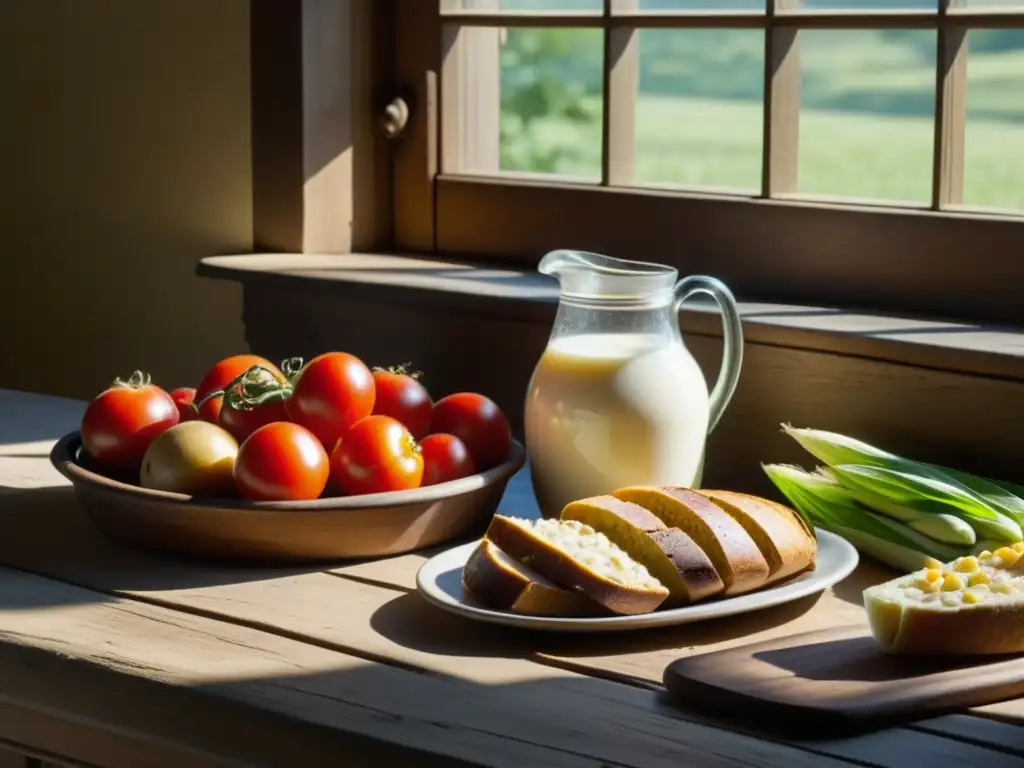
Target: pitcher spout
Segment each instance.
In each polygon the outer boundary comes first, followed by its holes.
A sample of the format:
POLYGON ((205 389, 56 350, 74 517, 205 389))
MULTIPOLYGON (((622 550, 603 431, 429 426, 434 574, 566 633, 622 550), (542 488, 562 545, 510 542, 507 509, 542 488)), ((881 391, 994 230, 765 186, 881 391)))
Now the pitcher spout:
POLYGON ((606 257, 581 251, 560 249, 547 253, 541 260, 538 266, 538 271, 542 274, 559 278, 568 270, 593 268, 598 264, 598 260, 606 257))
POLYGON ((548 252, 539 262, 538 271, 542 274, 559 279, 562 297, 595 300, 624 301, 667 301, 671 299, 673 286, 678 275, 674 268, 659 264, 625 260, 590 252, 565 249, 548 252))

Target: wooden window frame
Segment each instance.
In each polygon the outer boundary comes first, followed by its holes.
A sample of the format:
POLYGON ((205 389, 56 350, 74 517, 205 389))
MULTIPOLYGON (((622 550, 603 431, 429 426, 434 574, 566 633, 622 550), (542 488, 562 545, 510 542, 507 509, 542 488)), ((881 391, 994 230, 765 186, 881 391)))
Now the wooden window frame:
MULTIPOLYGON (((633 125, 631 110, 606 110, 601 184, 587 185, 520 175, 470 174, 463 169, 497 161, 495 130, 480 131, 480 115, 460 114, 460 103, 494 103, 495 94, 459 75, 464 47, 444 23, 493 27, 497 20, 479 11, 443 16, 437 0, 255 0, 251 3, 254 243, 256 251, 323 253, 420 253, 530 265, 552 247, 574 247, 673 264, 685 273, 706 272, 723 278, 743 299, 923 315, 997 324, 1024 325, 1019 295, 1024 283, 1024 217, 959 209, 963 161, 964 28, 1024 26, 1024 15, 945 8, 938 14, 884 13, 890 26, 940 28, 934 197, 929 208, 901 208, 794 197, 795 135, 778 129, 798 108, 793 28, 877 27, 878 14, 797 12, 784 8, 785 0, 769 3, 770 26, 762 14, 635 14, 632 0, 609 0, 601 17, 503 14, 497 21, 508 26, 590 25, 608 28, 606 95, 627 105, 636 94, 636 29, 645 27, 746 26, 767 29, 766 137, 761 196, 741 197, 698 191, 628 187, 633 125), (398 98, 409 107, 409 119, 395 139, 376 129, 385 106, 398 98)), ((480 9, 495 0, 472 0, 480 9)))
POLYGON ((573 247, 674 264, 682 271, 717 274, 750 300, 797 302, 1015 324, 1024 322, 1019 296, 1024 283, 1024 216, 963 207, 963 194, 967 29, 1024 27, 1024 12, 982 11, 960 7, 961 0, 942 0, 937 12, 801 12, 791 0, 767 0, 766 12, 636 12, 635 0, 607 0, 602 14, 488 12, 495 0, 427 0, 406 5, 394 17, 396 87, 410 94, 417 106, 394 154, 394 248, 460 257, 505 259, 529 264, 554 247, 573 247), (796 181, 799 92, 798 29, 872 29, 889 27, 937 30, 937 78, 932 200, 919 207, 797 196, 796 181), (764 28, 766 59, 762 187, 759 194, 743 197, 705 190, 657 189, 630 186, 637 70, 637 30, 644 28, 703 28, 764 28), (582 184, 549 177, 497 173, 497 147, 484 137, 494 135, 493 120, 479 105, 495 110, 494 88, 481 90, 482 77, 467 78, 475 37, 459 30, 500 27, 600 27, 605 37, 605 98, 617 108, 604 110, 602 176, 598 184, 582 184))

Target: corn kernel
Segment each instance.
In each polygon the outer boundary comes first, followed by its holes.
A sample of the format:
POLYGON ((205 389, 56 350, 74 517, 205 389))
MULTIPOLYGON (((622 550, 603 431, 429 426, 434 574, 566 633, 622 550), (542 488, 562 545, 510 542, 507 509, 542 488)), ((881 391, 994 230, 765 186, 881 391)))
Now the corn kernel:
MULTIPOLYGON (((937 560, 933 558, 928 557, 925 561, 926 567, 930 569, 937 569, 942 567, 942 563, 937 560)), ((1021 544, 1024 545, 1024 542, 1021 544)))
POLYGON ((982 602, 984 599, 984 594, 979 592, 970 591, 966 591, 963 596, 963 602, 967 604, 976 604, 982 602))
POLYGON ((1019 554, 1024 554, 1024 541, 1014 543, 1011 547, 1012 549, 1019 554))
POLYGON ((929 581, 926 579, 919 579, 914 585, 924 593, 936 593, 940 591, 941 585, 941 581, 929 581))
POLYGON ((942 571, 938 568, 932 568, 925 571, 924 577, 927 581, 932 582, 941 580, 942 575, 942 571))
POLYGON ((977 555, 981 558, 985 559, 989 558, 992 554, 992 552, 988 550, 984 550, 977 555))
POLYGON ((999 547, 993 554, 1001 560, 1003 566, 1008 567, 1013 565, 1020 556, 1021 555, 1009 547, 999 547))
POLYGON ((998 593, 1005 594, 1009 594, 1011 591, 1011 585, 1004 582, 996 583, 991 585, 991 590, 998 593))
POLYGON ((982 571, 973 572, 968 579, 969 586, 987 585, 990 580, 988 575, 982 571))
POLYGON ((959 572, 970 573, 978 571, 979 565, 977 557, 973 556, 959 557, 953 564, 953 569, 959 572))
POLYGON ((963 589, 964 585, 963 580, 955 573, 946 573, 943 579, 942 586, 942 591, 947 592, 963 589))

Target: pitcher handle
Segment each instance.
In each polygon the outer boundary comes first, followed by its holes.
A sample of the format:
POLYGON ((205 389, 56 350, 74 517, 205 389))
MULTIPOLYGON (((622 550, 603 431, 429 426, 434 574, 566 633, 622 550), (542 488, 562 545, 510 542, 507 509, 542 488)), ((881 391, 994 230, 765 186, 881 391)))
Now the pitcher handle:
POLYGON ((677 313, 683 302, 697 294, 711 295, 723 315, 724 339, 723 355, 718 378, 710 395, 708 433, 714 429, 733 395, 737 385, 742 365, 743 351, 743 332, 738 309, 734 296, 728 287, 716 278, 700 275, 693 275, 680 280, 675 287, 676 302, 675 307, 677 313))

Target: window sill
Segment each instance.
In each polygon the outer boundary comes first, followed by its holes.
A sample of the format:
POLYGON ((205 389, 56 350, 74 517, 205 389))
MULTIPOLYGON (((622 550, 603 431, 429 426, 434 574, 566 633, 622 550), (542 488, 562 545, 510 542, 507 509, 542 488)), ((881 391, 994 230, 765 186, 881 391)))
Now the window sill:
MULTIPOLYGON (((373 254, 320 255, 316 254, 256 254, 208 257, 200 261, 198 275, 241 282, 260 282, 319 291, 366 301, 400 301, 535 322, 550 323, 558 301, 557 285, 549 278, 505 264, 458 261, 438 258, 373 254)), ((845 311, 838 308, 740 302, 747 342, 818 351, 1016 381, 1024 381, 1024 330, 845 311)), ((691 303, 680 314, 684 334, 721 336, 720 322, 713 304, 691 303)))

